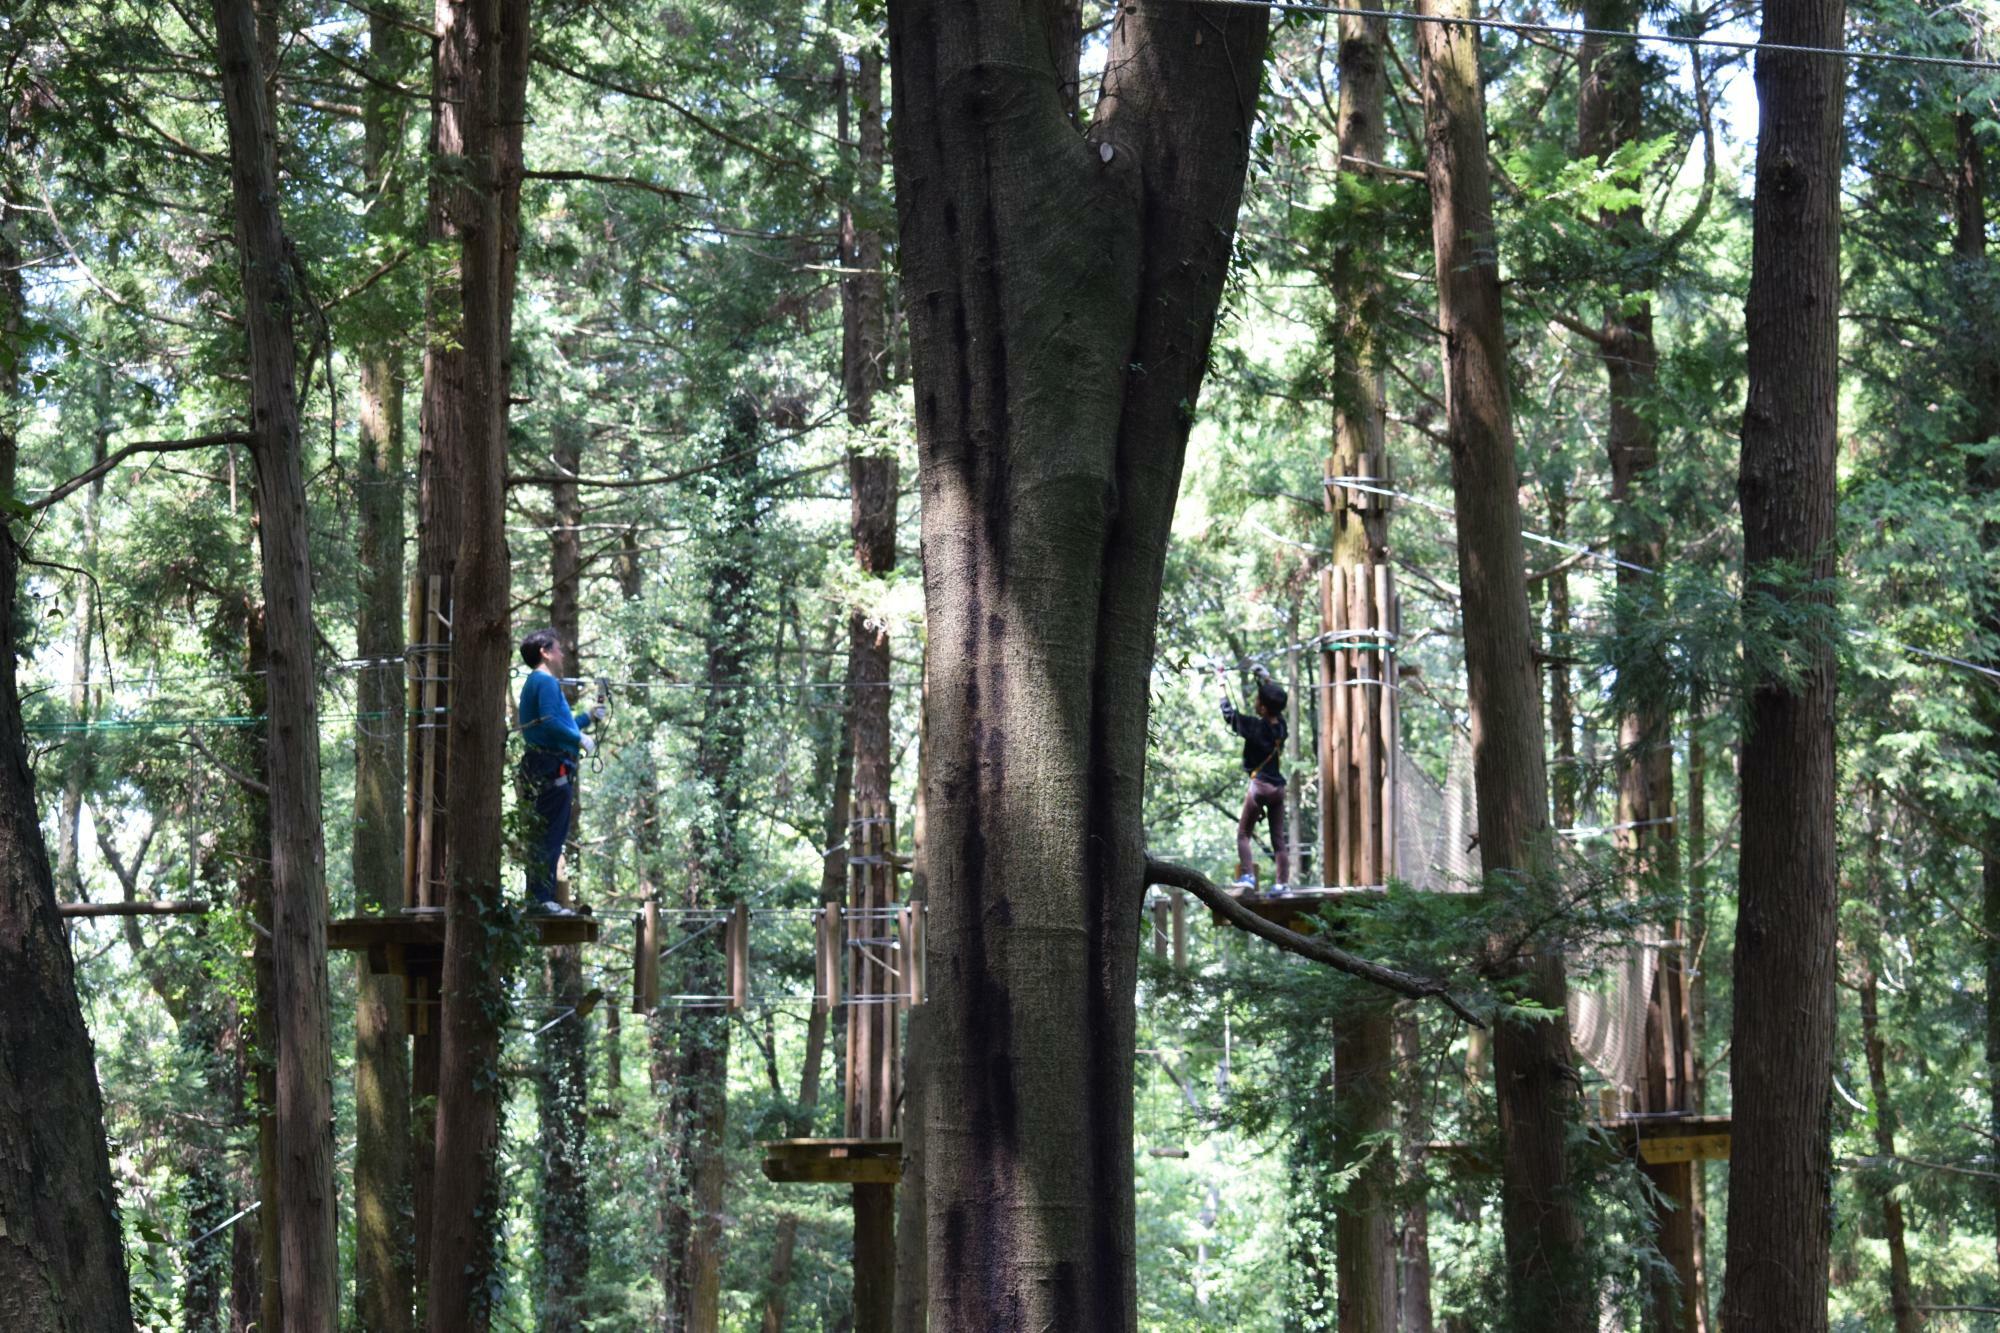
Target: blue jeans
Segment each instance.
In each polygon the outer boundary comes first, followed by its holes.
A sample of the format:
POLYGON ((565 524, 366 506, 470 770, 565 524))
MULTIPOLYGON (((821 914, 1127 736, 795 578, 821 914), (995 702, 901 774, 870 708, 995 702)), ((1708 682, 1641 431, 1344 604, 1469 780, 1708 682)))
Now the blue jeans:
POLYGON ((530 899, 539 903, 556 902, 556 868, 571 825, 574 796, 575 760, 549 751, 530 751, 525 755, 520 766, 525 788, 533 801, 530 828, 531 845, 526 870, 526 885, 530 899))

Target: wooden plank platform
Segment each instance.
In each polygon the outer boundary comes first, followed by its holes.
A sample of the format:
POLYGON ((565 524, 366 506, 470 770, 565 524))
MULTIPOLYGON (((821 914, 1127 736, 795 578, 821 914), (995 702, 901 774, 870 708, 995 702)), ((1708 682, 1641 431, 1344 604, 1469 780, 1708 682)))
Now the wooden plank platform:
POLYGON ((901 1178, 902 1144, 900 1139, 837 1138, 833 1139, 794 1139, 765 1142, 762 1169, 767 1179, 783 1183, 898 1184, 901 1178))
POLYGON ((1729 1160, 1731 1148, 1731 1120, 1729 1116, 1689 1115, 1666 1117, 1623 1117, 1603 1122, 1601 1127, 1618 1137, 1621 1143, 1636 1150, 1642 1162, 1651 1165, 1709 1160, 1729 1160))
MULTIPOLYGON (((330 951, 368 952, 373 957, 393 949, 442 948, 445 940, 445 912, 441 909, 425 911, 351 917, 334 920, 328 923, 327 942, 330 951)), ((536 931, 541 946, 594 944, 599 936, 599 922, 592 916, 528 917, 527 924, 536 931)))

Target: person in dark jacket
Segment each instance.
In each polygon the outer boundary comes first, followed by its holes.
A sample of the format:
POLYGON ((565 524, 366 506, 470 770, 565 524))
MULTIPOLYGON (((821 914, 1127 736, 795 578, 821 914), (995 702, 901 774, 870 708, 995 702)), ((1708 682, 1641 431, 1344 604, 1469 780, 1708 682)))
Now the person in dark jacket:
POLYGON ((565 658, 559 634, 553 629, 541 629, 527 636, 519 646, 524 663, 533 668, 523 687, 519 707, 519 728, 527 746, 520 768, 524 789, 532 801, 531 835, 533 840, 525 873, 532 915, 571 916, 573 911, 556 900, 556 870, 571 824, 575 791, 574 777, 580 755, 596 748, 586 731, 606 715, 603 703, 581 712, 572 710, 562 688, 561 673, 565 658))
POLYGON ((1238 711, 1229 696, 1226 676, 1219 668, 1215 674, 1222 689, 1221 706, 1224 721, 1243 741, 1242 763, 1249 780, 1237 830, 1239 865, 1235 887, 1252 890, 1257 887, 1255 845, 1259 820, 1268 818, 1276 867, 1275 894, 1291 892, 1289 847, 1286 833, 1285 780, 1280 767, 1280 757, 1288 731, 1284 713, 1288 702, 1287 691, 1261 670, 1253 714, 1238 711))

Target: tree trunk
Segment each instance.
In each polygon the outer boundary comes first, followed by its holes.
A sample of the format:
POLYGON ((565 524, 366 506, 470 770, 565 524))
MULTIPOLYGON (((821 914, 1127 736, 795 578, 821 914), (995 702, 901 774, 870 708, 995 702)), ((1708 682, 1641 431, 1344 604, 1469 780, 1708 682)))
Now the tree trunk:
MULTIPOLYGON (((0 526, 0 974, 9 979, 0 999, 0 1141, 10 1146, 0 1168, 0 1216, 7 1220, 0 1242, 0 1326, 26 1333, 125 1333, 133 1324, 115 1191, 110 1170, 91 1041, 81 1015, 69 942, 61 923, 26 752, 16 674, 19 649, 18 531, 10 521, 0 526)), ((10 225, 0 219, 0 343, 22 346, 23 301, 21 256, 10 225)), ((16 495, 17 445, 10 412, 0 418, 0 495, 16 495)), ((9 409, 19 400, 18 378, 10 367, 0 382, 9 409)))
MULTIPOLYGON (((360 353, 356 492, 360 526, 358 656, 366 662, 358 675, 352 873, 358 912, 392 912, 402 907, 404 707, 401 661, 404 651, 403 383, 400 340, 371 341, 360 353)), ((407 1333, 412 1324, 415 1279, 408 1213, 411 1180, 410 1079, 402 977, 372 972, 365 955, 356 955, 354 1254, 356 1314, 360 1326, 376 1333, 407 1333)), ((364 170, 369 186, 392 215, 402 191, 393 181, 401 109, 394 98, 372 83, 364 91, 364 170)), ((378 13, 370 16, 370 66, 384 81, 400 78, 408 66, 407 41, 392 15, 378 13)))
MULTIPOLYGON (((1958 324, 1963 332, 1958 342, 1968 360, 1963 373, 1970 443, 1984 444, 2000 436, 2000 353, 1988 335, 1993 311, 1990 295, 1991 274, 1987 255, 1984 153, 1976 133, 1976 119, 1969 110, 1954 116, 1955 139, 1952 265, 1953 288, 1967 299, 1958 324)), ((1987 1001, 1985 1054, 1989 1072, 1988 1131, 2000 1137, 2000 816, 1988 816, 1981 830, 1983 951, 1987 1001)), ((2000 690, 1990 680, 1982 682, 1974 696, 1975 718, 1986 731, 1988 753, 2000 753, 2000 690)), ((1969 493, 1987 502, 2000 490, 2000 461, 1973 451, 1965 461, 1969 493)), ((1980 632, 1990 657, 2000 643, 2000 583, 1988 582, 1975 604, 1980 632)), ((1996 1252, 2000 1252, 2000 1182, 1988 1182, 1988 1205, 1996 1252)), ((1983 521, 1979 541, 1990 562, 2000 550, 2000 522, 1983 521)))
MULTIPOLYGON (((1831 1177, 1830 1109, 1835 1017, 1836 888, 1834 711, 1835 673, 1831 626, 1823 622, 1789 634, 1788 677, 1768 674, 1750 679, 1740 773, 1739 905, 1734 960, 1732 1147, 1722 1321, 1729 1333, 1780 1328, 1808 1333, 1826 1329, 1831 1177)), ((1743 521, 1746 607, 1773 601, 1791 616, 1831 616, 1828 583, 1835 573, 1835 474, 1838 384, 1839 218, 1844 62, 1772 49, 1755 59, 1760 108, 1750 287, 1746 315, 1748 383, 1738 486, 1743 521)), ((1842 34, 1843 0, 1775 0, 1764 9, 1762 38, 1776 45, 1839 46, 1842 34)), ((1777 626, 1750 615, 1745 632, 1768 638, 1777 626)))
MULTIPOLYGON (((79 859, 80 828, 86 787, 91 771, 94 746, 88 731, 70 738, 58 819, 58 843, 55 881, 61 901, 80 901, 84 898, 79 859)), ((69 716, 78 723, 88 723, 90 714, 90 685, 96 606, 94 578, 79 577, 72 609, 69 716)), ((99 542, 99 510, 104 484, 101 476, 87 487, 84 497, 79 565, 94 576, 99 542)), ((93 433, 93 466, 102 466, 107 453, 109 401, 109 363, 99 365, 93 406, 98 420, 93 433)))
MULTIPOLYGON (((719 1003, 682 1009, 680 1029, 668 1064, 666 1133, 679 1148, 679 1178, 664 1181, 667 1246, 662 1255, 663 1292, 669 1307, 670 1327, 690 1333, 714 1333, 719 1321, 723 1207, 727 1164, 725 1145, 730 1020, 719 1003)), ((755 619, 751 557, 760 517, 754 486, 762 465, 754 452, 759 428, 753 403, 740 396, 729 402, 723 455, 734 460, 705 478, 719 526, 717 545, 708 556, 704 605, 707 639, 704 678, 713 682, 745 679, 755 619)), ((712 812, 690 830, 685 907, 716 910, 740 899, 743 890, 740 821, 744 804, 746 712, 728 692, 711 691, 696 748, 696 767, 712 812)), ((721 995, 725 984, 719 948, 687 949, 677 991, 702 996, 721 995)))
MULTIPOLYGON (((1400 1240, 1398 1326, 1402 1333, 1434 1333, 1428 1222, 1429 1216, 1425 1159, 1432 1128, 1423 1097, 1413 1092, 1404 1096, 1400 1119, 1403 1183, 1406 1196, 1400 1240)), ((1412 1090, 1422 1087, 1423 1076, 1420 1023, 1412 1011, 1397 1016, 1394 1033, 1395 1052, 1399 1076, 1412 1090)))
POLYGON ((327 907, 320 805, 320 768, 309 535, 292 327, 299 308, 290 250, 280 217, 276 138, 258 50, 256 13, 248 0, 214 0, 218 55, 229 140, 236 234, 243 277, 269 671, 268 769, 271 822, 272 944, 277 1033, 276 1143, 278 1154, 277 1217, 281 1289, 286 1329, 312 1333, 337 1327, 338 1265, 332 1142, 331 1048, 326 950, 327 907))
MULTIPOLYGON (((1594 341, 1606 376, 1608 411, 1605 441, 1610 470, 1621 631, 1628 630, 1654 580, 1641 570, 1661 571, 1665 551, 1659 509, 1643 492, 1658 461, 1657 435, 1650 416, 1658 363, 1648 286, 1628 279, 1607 309, 1594 341)), ((1617 722, 1618 844, 1632 900, 1671 889, 1678 876, 1678 840, 1674 826, 1672 716, 1666 709, 1644 703, 1623 708, 1617 722)), ((1704 1323, 1700 1260, 1693 1221, 1693 1175, 1699 1164, 1684 1162, 1642 1166, 1655 1191, 1656 1242, 1671 1272, 1652 1272, 1645 1295, 1645 1326, 1660 1333, 1700 1333, 1704 1323)), ((1643 136, 1645 71, 1636 42, 1587 36, 1579 49, 1583 78, 1578 104, 1578 154, 1601 164, 1643 136)), ((1677 918, 1669 927, 1648 1009, 1648 1085, 1634 1110, 1647 1113, 1686 1112, 1692 1061, 1685 1004, 1684 931, 1677 918)), ((1631 0, 1586 0, 1583 26, 1609 32, 1635 32, 1639 7, 1631 0)), ((1621 252, 1650 246, 1642 206, 1602 215, 1599 225, 1621 252)))
MULTIPOLYGON (((1393 1333, 1397 1310, 1397 1267, 1394 1152, 1393 1012, 1389 1003, 1363 1001, 1334 1020, 1335 1169, 1354 1173, 1335 1197, 1335 1284, 1339 1333, 1393 1333)), ((1330 293, 1338 310, 1340 369, 1334 385, 1336 471, 1380 472, 1388 485, 1383 364, 1375 329, 1384 297, 1381 274, 1384 227, 1355 226, 1336 243, 1330 293)), ((1344 15, 1339 18, 1338 187, 1351 187, 1384 158, 1387 20, 1344 15)), ((1371 571, 1388 560, 1388 508, 1369 496, 1362 507, 1347 503, 1336 510, 1331 558, 1336 569, 1371 571)), ((1353 766, 1363 803, 1380 802, 1382 780, 1394 771, 1393 753, 1381 775, 1353 766)), ((1322 829, 1322 883, 1344 883, 1330 829, 1322 829)), ((1393 624, 1393 611, 1386 607, 1377 610, 1384 628, 1393 624)), ((1378 691, 1352 691, 1356 699, 1373 699, 1378 691)), ((1383 880, 1397 873, 1384 857, 1383 880)))
MULTIPOLYGON (((1425 23, 1418 26, 1449 435, 1455 496, 1469 704, 1472 724, 1479 843, 1486 882, 1539 895, 1550 883, 1553 867, 1544 738, 1527 597, 1513 425, 1506 377, 1505 342, 1476 33, 1461 24, 1425 23)), ((1509 1314, 1518 1325, 1561 1333, 1594 1333, 1598 1321, 1565 1148, 1576 1090, 1567 1029, 1565 964, 1559 950, 1531 946, 1515 982, 1519 997, 1554 1012, 1549 1022, 1498 1015, 1493 1036, 1494 1077, 1503 1148, 1502 1211, 1509 1314)), ((1420 13, 1448 18, 1470 14, 1465 0, 1425 0, 1420 13)))
MULTIPOLYGON (((1893 1177, 1897 1169, 1896 1118, 1889 1096, 1884 1042, 1880 1030, 1878 977, 1868 940, 1855 941, 1861 975, 1858 989, 1864 1048, 1874 1115, 1873 1139, 1883 1178, 1875 1188, 1879 1215, 1888 1247, 1890 1300, 1895 1333, 1919 1333, 1924 1321, 1915 1306, 1907 1248, 1905 1220, 1893 1177)), ((1874 888, 1879 908, 1881 888, 1878 868, 1874 888)))
POLYGON ((445 0, 448 32, 464 34, 464 190, 453 213, 460 241, 460 288, 464 381, 457 419, 464 443, 458 557, 452 577, 453 706, 449 721, 451 784, 446 800, 448 905, 443 971, 428 1316, 432 1333, 484 1333, 490 1318, 488 1293, 497 1258, 500 1028, 505 1012, 505 983, 493 939, 506 917, 500 858, 501 797, 507 730, 503 723, 509 652, 509 558, 504 534, 507 396, 506 345, 511 298, 510 227, 503 215, 507 199, 517 200, 518 153, 530 18, 527 0, 445 0))
MULTIPOLYGON (((834 745, 835 754, 826 775, 831 787, 819 901, 824 905, 842 902, 847 874, 847 841, 852 804, 854 733, 851 723, 854 695, 851 655, 834 745)), ((781 1212, 774 1241, 762 1321, 763 1333, 785 1333, 799 1218, 797 1212, 781 1212)), ((802 1065, 797 1110, 787 1129, 792 1137, 810 1137, 815 1123, 830 1014, 816 1004, 809 1015, 806 1048, 802 1065)))
MULTIPOLYGON (((591 1235, 586 1163, 589 1021, 577 1015, 556 1021, 564 1009, 576 1010, 584 992, 581 948, 559 945, 546 951, 545 983, 553 1024, 537 1036, 536 1091, 541 1140, 537 1221, 541 1275, 537 1304, 538 1326, 549 1333, 573 1333, 583 1327, 591 1235)), ((551 486, 550 568, 551 572, 550 623, 562 639, 570 673, 583 676, 580 637, 582 557, 579 528, 583 515, 576 482, 564 479, 551 486)), ((557 474, 573 478, 581 468, 580 425, 559 419, 551 439, 557 474)), ((576 863, 565 856, 565 875, 558 887, 566 903, 576 901, 576 863)), ((579 811, 572 810, 571 838, 580 842, 579 811)), ((572 802, 581 803, 577 780, 572 779, 572 802)))
MULTIPOLYGON (((857 118, 856 199, 842 210, 843 282, 843 380, 849 425, 862 431, 872 422, 874 398, 882 385, 886 337, 884 246, 877 226, 885 151, 881 54, 869 45, 859 53, 853 91, 857 118)), ((865 814, 889 809, 893 749, 890 723, 892 646, 880 611, 863 603, 849 610, 849 659, 854 737, 853 807, 865 814)), ((892 1324, 895 1283, 895 1214, 893 1185, 853 1185, 855 1327, 863 1333, 886 1333, 892 1324)), ((850 450, 851 532, 856 560, 869 586, 893 573, 896 561, 897 460, 893 453, 864 446, 850 450)), ((880 1054, 896 1051, 899 1013, 895 1004, 860 1004, 848 1020, 848 1135, 887 1136, 889 1124, 867 1124, 864 1108, 894 1098, 891 1090, 863 1086, 883 1075, 880 1054)), ((861 866, 853 877, 852 910, 884 910, 895 900, 893 867, 861 866)), ((845 122, 849 108, 843 97, 840 117, 845 122)), ((859 970, 871 967, 865 959, 855 958, 859 970)))
POLYGON ((930 1325, 941 1333, 996 1327, 1133 1330, 1135 1323, 1132 1148, 1134 928, 1145 888, 1141 809, 1150 669, 1164 554, 1186 444, 1230 252, 1269 17, 1264 12, 1169 6, 1121 9, 1111 30, 1103 93, 1086 138, 1065 114, 1047 7, 985 7, 962 0, 891 0, 898 192, 920 446, 928 642, 927 753, 932 1050, 926 1106, 930 1325))

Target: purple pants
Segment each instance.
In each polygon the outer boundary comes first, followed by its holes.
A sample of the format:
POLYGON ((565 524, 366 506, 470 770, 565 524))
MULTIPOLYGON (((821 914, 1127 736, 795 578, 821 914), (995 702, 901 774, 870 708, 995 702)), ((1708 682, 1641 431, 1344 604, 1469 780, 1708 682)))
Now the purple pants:
POLYGON ((1268 817, 1276 866, 1276 883, 1290 883, 1290 862, 1286 831, 1285 786, 1254 777, 1248 785, 1237 830, 1240 875, 1255 875, 1255 842, 1260 818, 1268 817))

